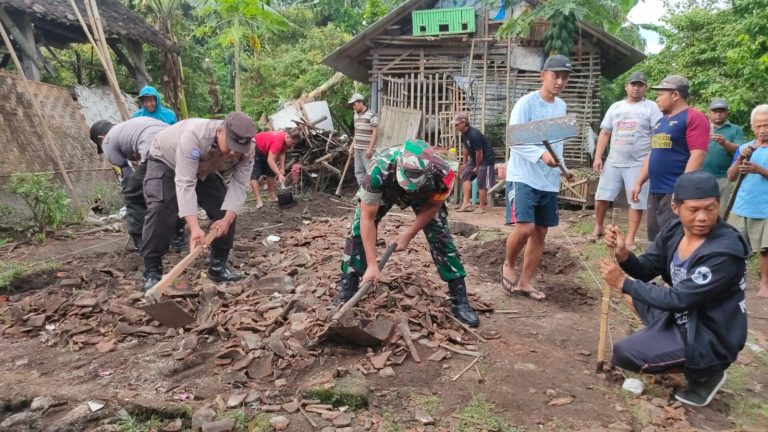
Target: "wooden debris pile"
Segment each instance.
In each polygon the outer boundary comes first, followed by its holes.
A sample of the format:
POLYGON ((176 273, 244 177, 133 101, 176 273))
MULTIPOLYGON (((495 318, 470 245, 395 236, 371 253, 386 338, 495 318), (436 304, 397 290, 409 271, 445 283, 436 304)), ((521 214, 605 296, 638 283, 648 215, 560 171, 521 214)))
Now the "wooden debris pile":
POLYGON ((317 128, 311 123, 294 120, 303 139, 286 153, 286 171, 291 172, 302 172, 301 180, 293 178, 294 183, 298 181, 308 181, 314 186, 315 190, 324 190, 332 178, 340 179, 349 154, 349 138, 336 131, 330 131, 317 128))
MULTIPOLYGON (((194 281, 180 280, 166 293, 195 314, 198 320, 183 331, 162 327, 139 309, 143 302, 142 293, 127 288, 119 289, 73 287, 78 280, 52 287, 44 292, 12 296, 0 306, 0 316, 6 324, 0 327, 1 337, 36 337, 51 345, 69 344, 74 350, 93 346, 100 352, 116 350, 127 341, 146 338, 175 338, 177 342, 173 358, 182 361, 202 345, 218 347, 213 362, 225 372, 241 373, 254 380, 274 380, 290 370, 303 370, 313 365, 316 357, 334 344, 369 346, 369 354, 358 362, 356 369, 364 374, 377 373, 384 376, 395 373, 392 368, 410 357, 415 361, 424 361, 418 352, 430 348, 425 360, 438 362, 453 355, 481 356, 480 345, 484 337, 453 319, 449 312, 446 284, 438 278, 424 239, 413 240, 409 252, 395 253, 383 273, 378 288, 337 324, 329 323, 335 309, 330 303, 335 294, 344 235, 348 222, 337 218, 326 218, 296 230, 285 231, 278 245, 236 245, 233 261, 241 262, 250 275, 238 284, 216 284, 196 277, 197 270, 187 270, 194 281)), ((471 295, 471 303, 478 312, 491 311, 491 306, 471 295)), ((115 270, 104 269, 101 274, 118 279, 124 285, 125 275, 115 270)), ((384 238, 395 238, 394 230, 384 228, 384 238)))

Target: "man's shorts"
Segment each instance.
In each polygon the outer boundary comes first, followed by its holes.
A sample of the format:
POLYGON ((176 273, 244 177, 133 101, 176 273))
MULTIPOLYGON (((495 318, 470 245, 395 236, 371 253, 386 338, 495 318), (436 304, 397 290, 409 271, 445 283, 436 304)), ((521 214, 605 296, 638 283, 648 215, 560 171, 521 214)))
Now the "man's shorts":
POLYGON ((768 220, 764 219, 747 218, 733 214, 730 214, 728 222, 737 229, 748 242, 750 247, 753 252, 760 252, 768 250, 768 220))
POLYGON ((554 192, 543 191, 533 188, 522 182, 506 182, 507 197, 513 197, 510 203, 515 223, 533 223, 538 226, 547 227, 547 228, 559 225, 559 220, 557 211, 558 193, 554 192))
POLYGON ((477 185, 479 190, 487 190, 495 185, 495 170, 493 166, 482 165, 477 169, 477 173, 474 172, 474 164, 469 160, 462 172, 461 178, 462 182, 470 182, 477 179, 477 185))
POLYGON ((639 202, 633 202, 631 198, 631 190, 640 174, 642 166, 630 167, 616 167, 606 164, 601 174, 595 196, 595 200, 606 201, 614 201, 618 195, 623 183, 627 201, 633 210, 646 210, 648 202, 649 182, 645 182, 639 195, 639 202))
POLYGON ((254 157, 254 162, 251 177, 252 180, 259 180, 262 176, 275 177, 277 176, 272 170, 268 163, 268 157, 257 151, 254 157))

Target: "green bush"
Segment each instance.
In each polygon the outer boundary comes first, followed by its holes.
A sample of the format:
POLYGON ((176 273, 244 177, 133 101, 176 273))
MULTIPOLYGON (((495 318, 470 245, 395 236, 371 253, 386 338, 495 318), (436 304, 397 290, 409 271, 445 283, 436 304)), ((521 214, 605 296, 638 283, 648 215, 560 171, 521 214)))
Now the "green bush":
POLYGON ((13 175, 11 185, 11 191, 20 196, 30 209, 35 223, 40 233, 44 239, 47 229, 56 230, 69 217, 72 212, 68 195, 60 186, 53 181, 53 176, 48 174, 22 173, 13 175))

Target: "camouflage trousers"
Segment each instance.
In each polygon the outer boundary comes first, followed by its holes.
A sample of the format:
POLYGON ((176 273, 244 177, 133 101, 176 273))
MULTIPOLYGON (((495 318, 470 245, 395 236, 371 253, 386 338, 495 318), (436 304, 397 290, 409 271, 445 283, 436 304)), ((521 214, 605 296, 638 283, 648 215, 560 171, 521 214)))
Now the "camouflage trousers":
MULTIPOLYGON (((449 229, 447 208, 444 204, 433 219, 424 227, 423 231, 430 247, 430 253, 442 280, 447 281, 461 277, 465 277, 466 273, 449 229)), ((341 270, 343 274, 354 273, 361 277, 366 272, 367 264, 360 231, 360 221, 361 211, 358 207, 349 233, 346 240, 342 258, 341 270)), ((374 222, 378 228, 379 223, 392 207, 393 205, 385 202, 381 204, 375 217, 374 222)), ((419 205, 413 205, 414 214, 419 214, 423 206, 419 205)))

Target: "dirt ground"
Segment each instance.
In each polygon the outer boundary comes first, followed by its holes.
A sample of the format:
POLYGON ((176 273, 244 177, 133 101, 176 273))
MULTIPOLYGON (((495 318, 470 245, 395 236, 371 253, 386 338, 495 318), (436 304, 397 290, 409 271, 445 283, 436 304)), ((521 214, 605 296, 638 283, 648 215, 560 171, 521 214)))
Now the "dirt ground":
MULTIPOLYGON (((423 362, 416 363, 409 359, 394 368, 394 376, 367 375, 374 395, 370 409, 356 412, 352 430, 405 430, 547 430, 572 431, 619 430, 768 430, 768 397, 763 389, 768 383, 768 301, 755 298, 757 278, 749 275, 750 344, 731 369, 729 381, 710 406, 694 410, 674 403, 673 390, 680 377, 646 378, 646 394, 638 398, 620 390, 624 377, 618 372, 595 375, 595 353, 598 337, 600 285, 596 265, 604 250, 586 241, 590 221, 585 212, 561 212, 561 226, 550 231, 544 259, 534 284, 549 297, 543 303, 503 294, 499 281, 505 238, 511 228, 502 225, 503 209, 496 208, 484 215, 451 213, 451 220, 469 223, 480 229, 476 235, 455 236, 468 271, 468 290, 492 305, 495 311, 481 314, 480 334, 493 329, 501 336, 476 345, 484 355, 474 367, 459 375, 474 358, 455 353, 443 361, 425 361, 434 351, 418 345, 423 362), (425 426, 413 417, 421 409, 435 419, 435 425, 425 426)), ((14 249, 0 247, 0 260, 26 263, 47 261, 57 265, 14 281, 0 299, 0 365, 6 372, 0 375, 1 400, 0 421, 27 410, 34 397, 46 396, 57 402, 42 415, 42 424, 51 430, 160 430, 140 422, 155 415, 161 418, 188 417, 192 411, 238 389, 256 389, 269 398, 290 397, 306 383, 341 366, 349 368, 370 354, 366 349, 340 345, 322 347, 316 361, 304 370, 284 370, 285 387, 245 381, 212 365, 212 357, 223 347, 219 339, 201 337, 196 350, 183 359, 175 355, 185 334, 159 334, 119 341, 114 349, 102 353, 96 346, 45 335, 7 334, 13 320, 11 305, 70 278, 80 278, 82 286, 72 292, 104 289, 126 296, 136 295, 141 276, 140 261, 134 252, 125 250, 127 235, 123 232, 104 232, 67 239, 56 237, 42 246, 27 244, 14 249), (107 405, 70 429, 57 429, 81 403, 98 400, 107 405)), ((238 219, 237 246, 231 262, 248 272, 247 246, 260 248, 265 237, 316 226, 333 233, 336 250, 323 252, 332 260, 338 260, 353 212, 350 198, 341 199, 325 194, 316 194, 285 210, 270 206, 257 210, 251 208, 238 219)), ((615 341, 637 328, 637 322, 617 303, 611 310, 611 339, 615 341)), ((410 276, 435 269, 408 268, 408 254, 395 258, 389 270, 410 276)), ((408 209, 385 219, 384 227, 390 231, 408 223, 412 217, 408 209)), ((291 419, 288 431, 314 431, 304 415, 283 413, 291 419)), ((259 403, 240 410, 247 416, 260 414, 259 403)), ((199 260, 188 273, 204 272, 206 260, 199 260)), ((166 258, 166 271, 181 256, 169 253, 166 258)), ((413 246, 423 249, 426 242, 420 235, 413 246)), ((323 284, 335 275, 323 275, 323 284)), ((303 246, 312 250, 316 241, 303 246)), ((116 323, 103 322, 104 329, 116 323)))

